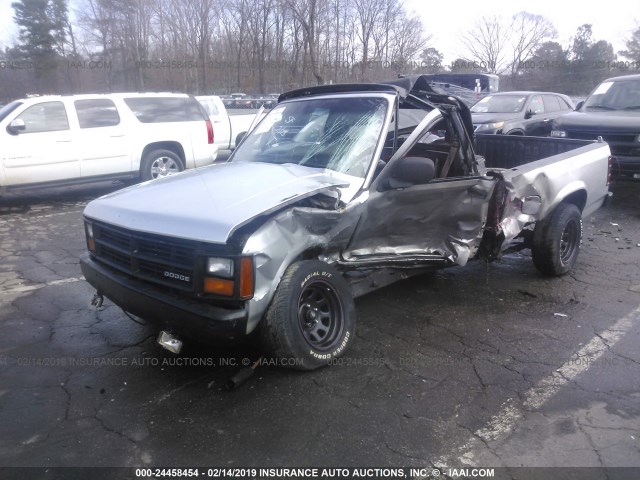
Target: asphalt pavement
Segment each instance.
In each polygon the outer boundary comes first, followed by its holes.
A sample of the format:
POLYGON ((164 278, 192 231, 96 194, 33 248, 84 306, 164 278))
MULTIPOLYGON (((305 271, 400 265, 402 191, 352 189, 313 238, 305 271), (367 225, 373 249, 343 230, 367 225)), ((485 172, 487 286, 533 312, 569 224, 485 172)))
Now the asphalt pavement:
POLYGON ((396 466, 459 468, 467 466, 640 467, 640 183, 615 183, 613 202, 585 221, 583 246, 574 272, 562 278, 546 278, 536 271, 527 250, 489 265, 479 262, 402 281, 357 300, 357 339, 339 364, 304 374, 268 364, 258 367, 253 378, 236 391, 226 391, 225 382, 244 365, 257 359, 261 352, 252 344, 229 347, 188 344, 179 357, 163 350, 155 342, 156 333, 139 319, 131 318, 107 300, 99 309, 89 305, 94 291, 82 278, 77 258, 86 250, 81 213, 87 202, 120 186, 105 184, 11 195, 0 201, 0 466, 396 466))

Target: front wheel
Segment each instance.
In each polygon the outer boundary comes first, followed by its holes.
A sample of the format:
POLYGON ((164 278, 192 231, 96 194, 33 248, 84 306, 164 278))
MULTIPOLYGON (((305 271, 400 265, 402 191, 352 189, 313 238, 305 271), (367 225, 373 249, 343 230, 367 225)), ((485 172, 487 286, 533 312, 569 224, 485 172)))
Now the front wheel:
POLYGON ((288 267, 277 289, 271 304, 260 324, 260 335, 267 350, 284 366, 301 370, 312 370, 328 364, 345 353, 354 336, 356 320, 355 307, 349 286, 336 269, 320 261, 299 261, 288 267))
POLYGON ((568 273, 575 264, 579 251, 582 235, 582 220, 581 213, 576 205, 567 203, 560 203, 546 219, 536 224, 533 235, 532 256, 534 264, 538 270, 547 275, 560 276, 568 273))
POLYGON ((143 180, 150 180, 164 177, 178 173, 184 170, 183 164, 179 156, 175 153, 169 150, 163 149, 158 149, 147 153, 142 160, 141 165, 141 176, 143 180))

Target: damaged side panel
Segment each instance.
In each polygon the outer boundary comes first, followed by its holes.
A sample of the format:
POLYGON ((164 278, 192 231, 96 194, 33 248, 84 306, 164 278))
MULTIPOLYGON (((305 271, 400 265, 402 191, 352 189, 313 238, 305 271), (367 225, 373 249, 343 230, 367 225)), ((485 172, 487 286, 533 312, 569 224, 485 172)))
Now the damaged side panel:
POLYGON ((306 252, 312 252, 316 259, 320 253, 328 260, 330 256, 337 257, 339 251, 345 247, 352 236, 361 213, 363 205, 359 202, 352 202, 348 207, 340 209, 326 209, 331 200, 326 195, 310 198, 303 204, 313 206, 295 206, 275 214, 251 235, 247 241, 243 250, 243 255, 253 255, 255 264, 255 289, 253 299, 249 301, 249 316, 247 324, 247 334, 256 327, 273 296, 287 267, 303 257, 306 252))
POLYGON ((390 266, 398 263, 393 261, 404 258, 419 264, 421 256, 428 263, 428 255, 435 261, 446 261, 453 264, 465 265, 468 259, 474 256, 480 243, 489 203, 495 184, 495 179, 486 177, 472 177, 418 185, 403 189, 374 192, 367 203, 365 214, 361 220, 353 239, 344 255, 346 264, 379 258, 387 259, 390 266))
MULTIPOLYGON (((543 219, 560 203, 568 201, 578 206, 585 218, 601 206, 606 196, 607 188, 602 179, 606 177, 606 163, 600 160, 609 154, 607 145, 594 143, 575 150, 544 158, 515 168, 505 169, 492 169, 487 173, 499 179, 499 189, 503 190, 501 210, 497 224, 493 224, 497 242, 493 247, 494 255, 487 255, 488 259, 495 258, 498 253, 512 246, 525 227, 543 219)), ((490 213, 488 222, 492 222, 490 213)), ((483 251, 486 246, 483 239, 483 251)))

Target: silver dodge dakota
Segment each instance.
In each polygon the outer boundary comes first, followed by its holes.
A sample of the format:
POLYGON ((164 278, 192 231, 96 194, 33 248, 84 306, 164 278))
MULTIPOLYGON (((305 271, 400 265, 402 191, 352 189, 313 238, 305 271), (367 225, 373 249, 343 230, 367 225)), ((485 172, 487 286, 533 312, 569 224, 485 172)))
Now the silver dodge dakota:
POLYGON ((551 138, 491 136, 475 139, 469 109, 458 99, 436 91, 423 76, 409 76, 381 84, 331 85, 300 89, 285 94, 243 140, 228 162, 133 186, 92 201, 84 211, 88 251, 80 260, 86 281, 121 308, 158 326, 160 344, 176 352, 183 340, 235 339, 256 332, 269 354, 301 369, 315 369, 344 354, 355 338, 356 314, 353 298, 420 271, 465 264, 472 259, 495 260, 508 251, 530 248, 535 266, 545 275, 564 275, 575 265, 581 241, 582 219, 600 207, 609 196, 610 151, 607 143, 551 138))

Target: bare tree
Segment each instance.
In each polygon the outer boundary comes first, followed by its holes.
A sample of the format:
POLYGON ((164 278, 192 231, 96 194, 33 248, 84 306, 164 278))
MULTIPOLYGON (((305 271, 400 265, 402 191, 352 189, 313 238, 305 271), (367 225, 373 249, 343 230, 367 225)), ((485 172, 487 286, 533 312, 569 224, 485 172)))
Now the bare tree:
POLYGON ((493 16, 480 18, 474 25, 471 31, 462 37, 462 42, 469 54, 465 56, 479 63, 482 69, 489 73, 502 73, 505 69, 505 59, 507 55, 506 49, 510 35, 499 17, 493 16))
POLYGON ((557 36, 557 31, 551 22, 542 16, 522 11, 513 16, 511 27, 511 33, 513 51, 511 67, 511 73, 512 77, 517 74, 523 61, 529 59, 542 44, 553 39, 557 36))
POLYGON ((300 25, 303 32, 304 44, 309 57, 313 76, 316 84, 320 85, 325 82, 320 70, 320 64, 318 56, 318 39, 320 31, 320 22, 322 7, 326 4, 321 0, 284 0, 285 4, 290 8, 294 18, 300 25))
POLYGON ((360 76, 359 80, 365 80, 365 71, 368 69, 370 44, 373 38, 381 16, 384 12, 384 7, 381 0, 353 0, 358 28, 358 37, 360 41, 362 50, 360 70, 360 76))
POLYGON ((418 17, 409 14, 400 0, 55 0, 62 19, 68 1, 75 10, 68 25, 60 27, 60 45, 64 46, 68 60, 103 62, 108 68, 97 70, 73 70, 74 82, 65 81, 65 88, 71 91, 168 89, 197 93, 244 91, 248 93, 278 91, 326 82, 377 81, 390 77, 389 66, 397 66, 395 73, 410 73, 408 65, 419 62, 428 38, 418 17))

